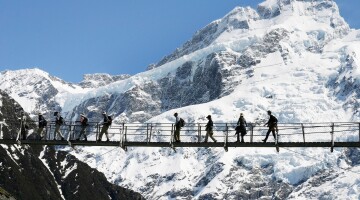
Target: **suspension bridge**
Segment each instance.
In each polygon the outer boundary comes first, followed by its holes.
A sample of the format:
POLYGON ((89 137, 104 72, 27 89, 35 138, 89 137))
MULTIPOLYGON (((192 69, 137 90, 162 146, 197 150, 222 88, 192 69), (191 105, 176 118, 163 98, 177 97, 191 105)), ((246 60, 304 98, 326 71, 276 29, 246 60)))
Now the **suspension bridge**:
POLYGON ((169 147, 174 149, 178 147, 223 147, 226 151, 231 147, 253 147, 276 148, 277 152, 282 147, 314 147, 329 148, 332 152, 335 147, 360 147, 360 122, 340 122, 318 123, 278 123, 278 131, 275 138, 270 134, 267 144, 262 141, 265 137, 268 127, 252 123, 248 123, 247 130, 243 143, 236 142, 237 138, 235 134, 236 123, 214 123, 214 127, 213 132, 217 142, 203 142, 206 134, 205 127, 206 123, 188 123, 181 129, 180 136, 181 142, 175 142, 174 137, 174 124, 168 123, 125 123, 118 125, 113 125, 108 129, 109 141, 98 141, 100 130, 102 125, 98 123, 89 123, 86 129, 87 141, 82 138, 78 138, 81 127, 80 123, 72 122, 66 122, 66 125, 61 125, 61 131, 66 140, 59 140, 55 134, 55 123, 49 123, 45 129, 45 137, 40 141, 35 129, 28 130, 28 138, 23 140, 15 138, 20 138, 20 131, 6 136, 2 133, 3 126, 7 126, 6 122, 0 122, 0 144, 42 145, 99 146, 119 146, 125 150, 129 147, 169 147))

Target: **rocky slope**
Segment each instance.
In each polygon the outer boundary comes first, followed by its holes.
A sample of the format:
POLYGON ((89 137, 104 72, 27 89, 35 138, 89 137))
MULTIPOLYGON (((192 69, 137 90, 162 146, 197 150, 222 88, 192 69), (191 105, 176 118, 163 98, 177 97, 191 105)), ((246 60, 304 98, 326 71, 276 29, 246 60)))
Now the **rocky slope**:
MULTIPOLYGON (((56 150, 52 147, 47 147, 23 145, 0 145, 0 187, 5 189, 1 198, 30 199, 107 199, 143 199, 139 194, 127 189, 112 184, 108 182, 103 174, 83 163, 66 152, 56 150)), ((17 132, 20 125, 18 120, 19 114, 24 109, 4 92, 0 92, 1 111, 0 120, 5 120, 6 124, 3 128, 3 138, 7 139, 16 137, 17 132)), ((30 123, 30 127, 34 128, 35 124, 30 123)), ((30 140, 33 137, 29 136, 30 140)))

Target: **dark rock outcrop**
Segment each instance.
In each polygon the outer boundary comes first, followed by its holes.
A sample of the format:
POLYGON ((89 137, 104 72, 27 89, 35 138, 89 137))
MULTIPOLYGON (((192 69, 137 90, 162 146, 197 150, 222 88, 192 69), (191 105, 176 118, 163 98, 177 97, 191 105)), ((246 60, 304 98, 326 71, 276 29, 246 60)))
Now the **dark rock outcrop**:
MULTIPOLYGON (((16 145, 0 145, 0 186, 5 192, 0 191, 0 199, 12 198, 19 199, 35 199, 39 200, 44 199, 107 199, 137 199, 144 199, 141 195, 131 190, 109 183, 103 174, 76 159, 75 157, 63 151, 58 151, 53 147, 47 147, 44 151, 42 146, 16 145), (47 165, 41 160, 44 159, 47 165)), ((19 129, 20 124, 19 119, 19 113, 24 110, 19 105, 5 93, 0 92, 1 109, 0 116, 0 121, 5 120, 6 124, 2 128, 3 137, 7 139, 15 139, 19 129)), ((30 129, 34 129, 37 125, 32 122, 29 116, 27 116, 30 129)))
POLYGON ((63 195, 65 199, 105 199, 124 200, 122 199, 140 200, 144 198, 141 195, 131 190, 123 188, 119 186, 109 183, 104 175, 96 170, 91 168, 86 164, 80 161, 73 156, 64 151, 57 151, 51 147, 47 147, 42 158, 45 159, 50 169, 54 175, 56 181, 61 187, 63 195))

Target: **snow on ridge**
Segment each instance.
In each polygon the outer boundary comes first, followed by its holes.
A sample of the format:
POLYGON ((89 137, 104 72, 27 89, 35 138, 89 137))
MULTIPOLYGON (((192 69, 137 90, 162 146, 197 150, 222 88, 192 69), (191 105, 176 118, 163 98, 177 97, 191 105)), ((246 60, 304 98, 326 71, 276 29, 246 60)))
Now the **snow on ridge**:
POLYGON ((61 187, 62 186, 57 183, 54 173, 51 170, 48 164, 48 163, 44 157, 45 152, 47 148, 44 148, 40 153, 39 158, 47 169, 54 179, 54 183, 56 183, 59 193, 63 199, 65 199, 63 195, 63 194, 61 187))
MULTIPOLYGON (((360 41, 359 37, 354 35, 343 38, 338 37, 334 38, 329 37, 330 42, 323 42, 323 33, 328 31, 330 35, 334 32, 327 21, 316 20, 310 16, 295 15, 291 16, 282 15, 269 19, 263 19, 252 23, 249 30, 240 30, 225 32, 213 44, 172 61, 152 70, 140 73, 128 79, 119 81, 97 89, 90 90, 85 94, 73 94, 66 96, 68 100, 65 104, 69 109, 85 99, 106 94, 121 93, 133 87, 150 81, 157 80, 170 73, 174 73, 177 67, 188 61, 198 60, 213 52, 224 51, 231 51, 240 55, 245 48, 261 41, 263 36, 270 31, 282 27, 292 34, 281 43, 282 47, 287 47, 289 59, 286 63, 282 55, 278 50, 258 59, 262 61, 253 67, 254 73, 252 77, 238 76, 239 83, 234 92, 228 95, 207 103, 170 110, 152 118, 149 122, 174 122, 173 112, 177 112, 188 121, 206 123, 205 115, 212 114, 214 122, 236 122, 239 113, 243 112, 248 122, 253 122, 259 119, 267 120, 266 110, 271 109, 281 122, 302 122, 331 121, 337 120, 346 121, 351 120, 352 113, 343 109, 340 102, 331 94, 331 88, 326 88, 326 83, 332 75, 338 73, 338 69, 341 63, 340 57, 353 52, 358 52, 359 48, 349 40, 356 39, 356 44, 360 41), (321 51, 312 52, 310 48, 319 44, 321 51)), ((238 188, 232 186, 246 181, 258 170, 271 166, 274 171, 267 175, 272 179, 296 185, 321 171, 336 168, 339 157, 342 153, 342 149, 336 149, 332 155, 328 149, 295 150, 304 154, 303 156, 290 153, 285 149, 281 149, 278 155, 274 149, 250 148, 231 148, 227 154, 220 148, 177 148, 177 154, 171 148, 129 148, 126 154, 123 150, 108 153, 108 148, 81 148, 84 150, 73 155, 84 161, 95 160, 89 164, 101 170, 110 181, 145 193, 146 197, 151 198, 168 199, 171 191, 179 192, 188 189, 193 197, 199 197, 204 194, 226 194, 232 187, 235 192, 238 188), (228 184, 224 180, 234 177, 228 184), (89 159, 88 152, 95 156, 89 159), (306 155, 316 157, 310 160, 306 155)), ((354 183, 359 183, 360 178, 356 177, 354 183)), ((181 132, 182 137, 188 133, 181 132)))

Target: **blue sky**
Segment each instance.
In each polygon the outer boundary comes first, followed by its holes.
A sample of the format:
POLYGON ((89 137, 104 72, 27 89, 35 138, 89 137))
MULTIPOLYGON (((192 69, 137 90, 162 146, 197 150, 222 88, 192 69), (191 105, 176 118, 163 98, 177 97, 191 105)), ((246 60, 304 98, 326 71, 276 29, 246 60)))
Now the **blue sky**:
MULTIPOLYGON (((157 62, 164 56, 169 54, 189 39, 198 30, 213 21, 222 17, 237 6, 250 6, 254 8, 263 0, 155 0, 108 0, 104 1, 92 0, 33 0, 29 1, 25 0, 14 1, 10 0, 0 0, 0 71, 7 69, 11 70, 38 67, 66 81, 77 83, 81 81, 84 73, 134 74, 144 71, 149 64, 157 62)), ((337 0, 342 15, 352 28, 360 29, 360 0, 337 0)))

